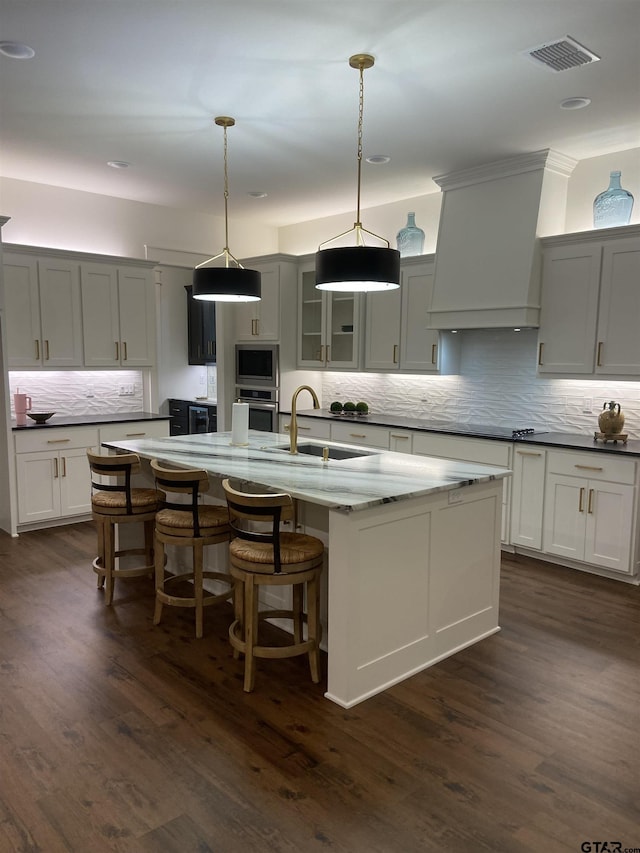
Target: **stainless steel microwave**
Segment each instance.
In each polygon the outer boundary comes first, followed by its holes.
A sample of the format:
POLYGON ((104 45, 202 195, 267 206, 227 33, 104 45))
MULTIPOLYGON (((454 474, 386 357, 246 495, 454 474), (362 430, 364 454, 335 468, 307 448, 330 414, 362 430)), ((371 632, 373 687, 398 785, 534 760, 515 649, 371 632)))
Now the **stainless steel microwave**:
POLYGON ((258 344, 247 343, 243 344, 236 344, 235 353, 236 377, 236 386, 243 386, 259 388, 277 388, 279 384, 279 348, 277 344, 258 344))

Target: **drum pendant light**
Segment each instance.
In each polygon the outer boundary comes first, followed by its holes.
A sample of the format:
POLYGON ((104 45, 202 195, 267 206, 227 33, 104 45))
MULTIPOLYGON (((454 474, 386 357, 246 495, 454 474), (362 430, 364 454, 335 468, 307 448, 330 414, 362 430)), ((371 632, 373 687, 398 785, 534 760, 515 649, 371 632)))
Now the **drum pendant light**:
POLYGON ((360 201, 362 154, 362 136, 364 93, 363 71, 374 66, 374 57, 367 54, 357 54, 350 57, 348 65, 359 70, 360 80, 357 149, 357 196, 356 219, 354 227, 321 244, 315 256, 316 288, 322 290, 348 292, 384 291, 399 288, 400 270, 400 252, 390 248, 389 241, 363 228, 360 219, 360 201), (355 239, 355 246, 323 248, 329 244, 353 232, 355 239), (385 246, 365 246, 365 234, 385 244, 385 246))
POLYGON ((261 277, 258 271, 247 269, 229 252, 228 227, 228 176, 227 153, 227 128, 235 125, 235 119, 225 116, 219 116, 214 119, 216 125, 223 127, 224 131, 224 201, 225 243, 223 251, 194 268, 192 298, 205 301, 238 302, 257 301, 261 299, 261 277), (208 265, 224 257, 224 266, 208 266, 208 265))

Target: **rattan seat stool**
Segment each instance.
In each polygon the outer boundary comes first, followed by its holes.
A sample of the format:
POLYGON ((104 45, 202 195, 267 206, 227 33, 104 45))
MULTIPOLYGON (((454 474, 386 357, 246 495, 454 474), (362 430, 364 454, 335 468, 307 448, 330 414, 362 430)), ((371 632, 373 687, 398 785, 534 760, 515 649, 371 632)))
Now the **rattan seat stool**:
POLYGON ((155 489, 131 487, 131 476, 140 470, 140 460, 137 454, 131 453, 108 456, 96 454, 88 450, 87 455, 92 478, 91 485, 92 516, 97 525, 98 555, 93 562, 93 569, 98 575, 98 588, 105 587, 105 605, 112 605, 115 579, 153 575, 154 567, 153 536, 155 515, 159 505, 158 495, 155 489), (128 523, 142 523, 144 527, 144 546, 116 550, 116 526, 128 523), (144 555, 144 565, 127 568, 119 568, 118 558, 144 555), (101 477, 101 482, 95 482, 94 477, 101 477))
POLYGON ((159 625, 162 615, 163 605, 195 608, 196 638, 203 637, 203 608, 233 598, 233 582, 228 572, 204 570, 204 546, 228 542, 230 531, 228 523, 228 513, 225 507, 199 503, 198 496, 209 489, 209 480, 206 472, 198 469, 182 469, 168 468, 156 460, 150 462, 158 489, 166 493, 175 493, 188 496, 189 503, 173 503, 166 500, 156 515, 154 544, 155 554, 156 601, 153 624, 159 625), (165 545, 192 548, 192 572, 168 576, 165 571, 165 545), (171 586, 186 581, 193 582, 193 592, 189 595, 177 595, 170 592, 171 586), (211 593, 204 589, 204 579, 217 580, 227 587, 221 592, 211 593))
POLYGON ((284 658, 308 654, 312 682, 320 682, 320 664, 319 645, 321 637, 319 587, 324 558, 324 545, 320 539, 303 533, 280 531, 281 522, 294 519, 293 502, 289 494, 259 494, 241 491, 238 483, 225 479, 223 485, 227 500, 232 538, 229 545, 230 571, 235 580, 234 599, 234 621, 229 629, 229 638, 236 657, 244 653, 244 690, 250 693, 255 687, 255 658, 284 658), (283 645, 268 645, 259 643, 259 624, 269 619, 287 619, 293 622, 293 642, 283 645), (259 592, 263 586, 291 586, 291 609, 259 609, 259 592), (305 623, 308 637, 304 640, 305 623), (307 607, 304 612, 305 591, 307 607))

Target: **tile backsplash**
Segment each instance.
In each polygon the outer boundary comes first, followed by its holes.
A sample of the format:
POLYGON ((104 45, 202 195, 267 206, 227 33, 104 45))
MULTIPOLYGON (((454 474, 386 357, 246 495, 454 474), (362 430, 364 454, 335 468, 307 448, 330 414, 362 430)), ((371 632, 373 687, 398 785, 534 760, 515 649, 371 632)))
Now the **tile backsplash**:
POLYGON ((112 371, 10 371, 9 376, 11 411, 14 418, 13 395, 19 391, 32 397, 32 411, 53 411, 59 414, 76 415, 137 412, 143 410, 143 380, 141 370, 119 370, 112 371))
POLYGON ((460 375, 439 376, 325 372, 322 378, 322 399, 326 407, 334 400, 365 400, 374 411, 477 424, 496 424, 517 428, 536 427, 561 432, 591 434, 598 429, 597 417, 605 401, 616 400, 625 415, 625 430, 631 438, 640 438, 640 382, 538 378, 536 371, 537 347, 537 330, 471 330, 459 332, 462 338, 460 375))

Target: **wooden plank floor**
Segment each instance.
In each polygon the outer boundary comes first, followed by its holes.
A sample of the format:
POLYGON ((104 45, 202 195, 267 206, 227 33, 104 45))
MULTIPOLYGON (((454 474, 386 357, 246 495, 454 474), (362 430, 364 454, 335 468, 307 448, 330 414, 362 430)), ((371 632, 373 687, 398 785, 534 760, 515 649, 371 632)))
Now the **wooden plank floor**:
POLYGON ((230 608, 207 611, 204 640, 194 640, 192 614, 171 608, 158 629, 152 626, 152 591, 145 578, 118 584, 113 608, 105 608, 90 565, 96 542, 91 523, 25 534, 15 541, 0 533, 0 850, 36 853, 124 851, 183 853, 269 851, 356 853, 579 851, 583 842, 610 839, 640 850, 640 591, 636 587, 522 558, 504 558, 500 633, 347 712, 323 698, 323 686, 310 683, 305 659, 260 662, 255 694, 242 692, 242 665, 232 657, 226 637, 230 608))

